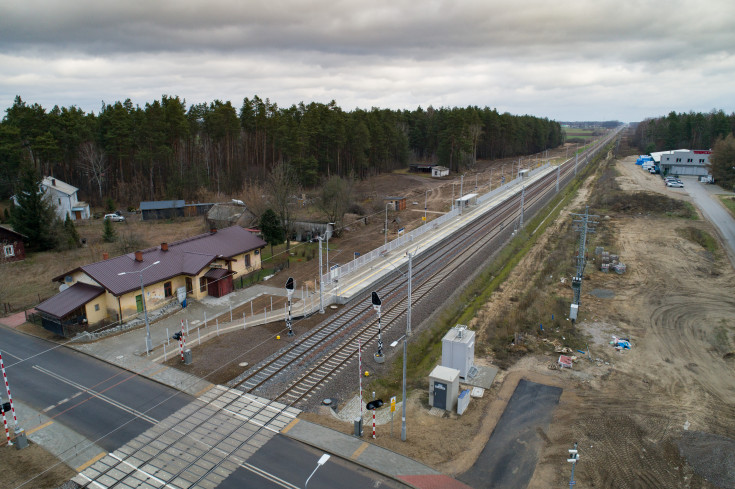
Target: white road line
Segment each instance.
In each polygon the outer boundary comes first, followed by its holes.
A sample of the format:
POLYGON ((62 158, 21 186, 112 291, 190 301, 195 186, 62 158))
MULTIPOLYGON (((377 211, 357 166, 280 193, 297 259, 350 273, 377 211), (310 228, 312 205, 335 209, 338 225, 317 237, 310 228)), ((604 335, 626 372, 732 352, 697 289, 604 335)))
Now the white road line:
POLYGON ((261 477, 285 488, 290 489, 300 489, 299 487, 279 478, 272 474, 254 466, 248 463, 244 463, 239 465, 248 470, 261 477))
MULTIPOLYGON (((74 387, 118 408, 152 424, 157 424, 159 421, 143 413, 112 399, 108 396, 104 395, 66 378, 37 365, 34 365, 33 368, 38 371, 58 380, 74 387)), ((69 397, 56 405, 57 406, 63 402, 68 401, 69 397)))
POLYGON ((159 483, 164 487, 175 489, 180 489, 176 486, 173 486, 147 472, 120 458, 113 454, 108 454, 112 457, 134 469, 134 470, 143 474, 147 477, 159 483))

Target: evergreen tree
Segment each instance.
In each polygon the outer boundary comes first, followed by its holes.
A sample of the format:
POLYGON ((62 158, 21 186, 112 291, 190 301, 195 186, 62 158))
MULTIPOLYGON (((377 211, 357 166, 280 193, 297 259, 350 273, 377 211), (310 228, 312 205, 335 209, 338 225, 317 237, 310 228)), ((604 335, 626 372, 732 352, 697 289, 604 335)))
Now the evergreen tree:
POLYGON ((710 159, 711 162, 709 168, 716 183, 725 189, 735 187, 735 137, 730 133, 725 139, 719 139, 715 144, 710 159))
POLYGON ((68 249, 76 248, 80 246, 80 237, 73 222, 70 218, 69 212, 67 214, 64 223, 64 240, 68 249))
POLYGON ((56 217, 53 205, 45 195, 40 185, 41 179, 34 166, 27 165, 23 167, 15 193, 16 204, 13 208, 11 214, 11 222, 16 231, 28 237, 29 248, 42 251, 54 248, 56 243, 52 229, 56 217))
POLYGON ((117 238, 116 232, 110 219, 104 219, 103 226, 103 240, 106 242, 114 242, 117 238))
POLYGON ((271 247, 271 257, 273 254, 273 246, 282 243, 285 238, 284 230, 277 215, 273 210, 269 208, 263 214, 260 219, 260 229, 264 239, 271 247))

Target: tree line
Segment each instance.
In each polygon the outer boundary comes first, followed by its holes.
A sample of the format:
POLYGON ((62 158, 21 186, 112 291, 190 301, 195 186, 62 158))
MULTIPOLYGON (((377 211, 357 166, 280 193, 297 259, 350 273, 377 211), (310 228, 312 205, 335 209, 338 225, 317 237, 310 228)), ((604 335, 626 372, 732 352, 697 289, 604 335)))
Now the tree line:
POLYGON ((735 188, 735 113, 727 115, 722 110, 714 111, 707 113, 677 113, 672 111, 665 117, 644 120, 635 128, 634 143, 643 153, 681 149, 689 149, 712 150, 709 170, 717 183, 727 189, 735 188))
POLYGON ((0 199, 14 194, 24 163, 33 167, 42 175, 53 175, 79 188, 83 196, 98 206, 110 198, 129 206, 136 206, 140 200, 176 199, 197 200, 206 193, 237 194, 248 183, 265 183, 276 166, 286 164, 302 188, 313 188, 333 176, 363 178, 407 166, 411 162, 433 162, 457 171, 475 164, 478 159, 495 159, 533 153, 562 144, 564 136, 559 122, 527 115, 518 116, 478 107, 401 110, 379 109, 344 111, 335 102, 300 104, 281 109, 267 98, 245 98, 238 110, 229 100, 189 105, 177 96, 165 96, 139 107, 128 100, 102 104, 98 113, 84 111, 75 106, 46 109, 38 104, 28 104, 18 96, 0 123, 0 199))

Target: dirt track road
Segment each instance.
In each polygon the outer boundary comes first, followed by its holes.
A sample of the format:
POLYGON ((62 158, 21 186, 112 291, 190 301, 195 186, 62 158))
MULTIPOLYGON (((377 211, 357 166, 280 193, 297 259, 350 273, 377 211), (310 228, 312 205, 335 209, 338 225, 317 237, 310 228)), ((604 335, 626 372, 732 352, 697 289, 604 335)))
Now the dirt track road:
MULTIPOLYGON (((711 190, 717 189, 722 190, 717 187, 713 187, 699 182, 693 177, 681 179, 685 183, 685 188, 703 214, 718 230, 727 250, 731 264, 735 267, 735 221, 730 214, 721 204, 711 190)), ((726 193, 723 190, 719 193, 726 193)))

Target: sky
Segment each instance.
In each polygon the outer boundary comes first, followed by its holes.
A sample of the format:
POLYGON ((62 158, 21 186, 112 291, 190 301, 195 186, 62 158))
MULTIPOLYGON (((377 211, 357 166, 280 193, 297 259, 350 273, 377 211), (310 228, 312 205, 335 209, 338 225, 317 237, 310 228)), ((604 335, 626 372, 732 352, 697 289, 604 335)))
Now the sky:
POLYGON ((1 0, 0 5, 0 112, 3 116, 18 94, 26 103, 37 103, 46 108, 72 105, 98 113, 102 104, 130 99, 140 107, 165 95, 182 97, 189 104, 229 99, 238 110, 244 98, 256 95, 284 107, 301 102, 336 102, 343 110, 381 108, 413 110, 418 107, 485 106, 514 114, 528 114, 560 121, 613 120, 632 122, 676 112, 722 110, 735 113, 735 2, 731 0, 563 0, 502 0, 387 0, 231 1, 157 0, 1 0))

